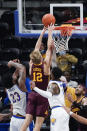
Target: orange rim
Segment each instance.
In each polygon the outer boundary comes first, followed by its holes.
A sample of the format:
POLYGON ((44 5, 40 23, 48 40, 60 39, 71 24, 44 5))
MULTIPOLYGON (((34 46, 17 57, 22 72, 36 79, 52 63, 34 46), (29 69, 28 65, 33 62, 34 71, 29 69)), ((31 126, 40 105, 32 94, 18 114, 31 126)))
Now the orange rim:
POLYGON ((61 36, 71 36, 72 35, 72 31, 75 30, 75 27, 68 25, 70 26, 65 25, 64 26, 56 27, 55 26, 54 30, 60 30, 61 31, 60 35, 61 33, 61 36))
POLYGON ((75 30, 75 27, 71 26, 67 27, 68 26, 62 26, 58 27, 55 27, 54 30, 75 30))

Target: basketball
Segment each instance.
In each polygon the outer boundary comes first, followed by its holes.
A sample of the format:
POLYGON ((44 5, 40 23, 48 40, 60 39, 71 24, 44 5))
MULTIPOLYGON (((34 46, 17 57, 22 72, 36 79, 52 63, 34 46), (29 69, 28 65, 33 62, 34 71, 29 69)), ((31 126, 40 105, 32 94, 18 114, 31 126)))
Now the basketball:
POLYGON ((46 27, 52 23, 53 24, 55 24, 56 20, 54 16, 51 14, 45 14, 42 18, 42 22, 44 25, 46 27))

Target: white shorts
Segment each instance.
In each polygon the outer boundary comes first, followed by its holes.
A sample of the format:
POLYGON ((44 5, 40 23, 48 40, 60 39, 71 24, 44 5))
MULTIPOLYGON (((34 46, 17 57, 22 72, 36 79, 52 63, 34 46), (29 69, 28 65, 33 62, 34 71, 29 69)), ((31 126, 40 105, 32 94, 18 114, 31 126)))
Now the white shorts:
MULTIPOLYGON (((20 117, 20 118, 12 116, 10 123, 10 131, 20 131, 21 126, 22 126, 25 119, 24 119, 20 117)), ((26 131, 30 131, 29 126, 26 131)))
POLYGON ((69 131, 69 116, 67 112, 62 108, 64 107, 60 107, 56 106, 56 107, 52 109, 51 113, 50 124, 50 131, 69 131))

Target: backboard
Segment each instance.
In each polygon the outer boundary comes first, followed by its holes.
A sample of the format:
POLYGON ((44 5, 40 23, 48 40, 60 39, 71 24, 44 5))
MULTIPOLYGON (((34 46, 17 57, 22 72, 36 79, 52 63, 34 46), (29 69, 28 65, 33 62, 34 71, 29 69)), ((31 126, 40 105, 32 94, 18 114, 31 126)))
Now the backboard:
MULTIPOLYGON (((73 31, 72 37, 74 37, 79 38, 84 37, 82 38, 87 37, 87 11, 84 6, 83 3, 58 3, 55 1, 45 1, 47 0, 42 1, 38 0, 36 1, 32 1, 32 2, 28 0, 18 0, 17 5, 18 7, 14 14, 15 14, 15 34, 16 36, 27 37, 37 37, 39 36, 42 29, 43 29, 42 18, 44 14, 49 13, 53 14, 55 16, 56 20, 55 26, 60 26, 62 24, 71 24, 77 28, 75 29, 77 30, 73 31)), ((47 31, 44 36, 46 37, 47 35, 47 31)))

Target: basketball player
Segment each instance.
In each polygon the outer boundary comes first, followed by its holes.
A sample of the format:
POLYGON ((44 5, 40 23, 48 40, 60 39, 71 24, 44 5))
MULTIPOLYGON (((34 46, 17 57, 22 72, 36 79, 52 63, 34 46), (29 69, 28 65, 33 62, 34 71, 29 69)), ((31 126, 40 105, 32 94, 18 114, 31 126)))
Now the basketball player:
MULTIPOLYGON (((52 56, 53 45, 52 36, 52 32, 54 28, 54 25, 50 25, 49 27, 48 25, 48 48, 46 52, 46 56, 44 60, 44 62, 41 55, 41 54, 39 50, 40 50, 41 43, 44 32, 45 34, 46 29, 43 29, 43 30, 37 42, 34 50, 30 55, 30 68, 29 73, 30 71, 31 80, 35 81, 36 87, 37 85, 40 89, 45 90, 47 89, 48 82, 49 80, 50 72, 50 68, 52 56)), ((36 119, 34 131, 40 131, 42 125, 46 116, 47 116, 48 112, 48 100, 45 98, 41 96, 37 93, 34 91, 33 91, 29 94, 28 99, 26 115, 26 118, 24 123, 21 129, 21 131, 26 131, 26 130, 34 116, 36 116, 36 119)))
MULTIPOLYGON (((75 102, 74 100, 71 107, 72 112, 73 112, 82 116, 86 118, 87 118, 87 97, 85 97, 86 89, 84 85, 83 84, 79 84, 75 90, 76 98, 77 98, 75 102)), ((82 130, 80 131, 86 131, 87 129, 87 125, 84 125, 80 124, 72 118, 70 118, 70 131, 76 131, 77 131, 78 127, 82 130), (73 127, 73 130, 72 129, 73 127)))
MULTIPOLYGON (((26 73, 26 69, 25 68, 23 65, 18 63, 18 60, 12 60, 14 61, 9 61, 8 63, 8 67, 15 67, 16 69, 14 73, 8 72, 4 77, 4 82, 6 89, 6 91, 8 95, 9 100, 10 100, 13 107, 13 115, 10 122, 10 131, 20 131, 20 129, 24 121, 26 112, 26 94, 27 90, 25 86, 26 73)), ((28 127, 26 131, 30 131, 30 130, 28 127)))
POLYGON ((56 67, 55 66, 52 70, 51 74, 52 76, 52 81, 49 82, 48 86, 48 90, 46 91, 44 91, 40 89, 37 87, 35 87, 35 83, 33 82, 31 82, 31 86, 33 89, 35 91, 41 95, 42 96, 46 98, 48 98, 48 99, 50 106, 51 110, 50 125, 50 130, 53 131, 69 131, 69 125, 68 127, 69 119, 69 115, 67 114, 62 106, 66 105, 65 104, 64 99, 64 91, 63 86, 61 81, 57 81, 61 75, 61 71, 56 67))

